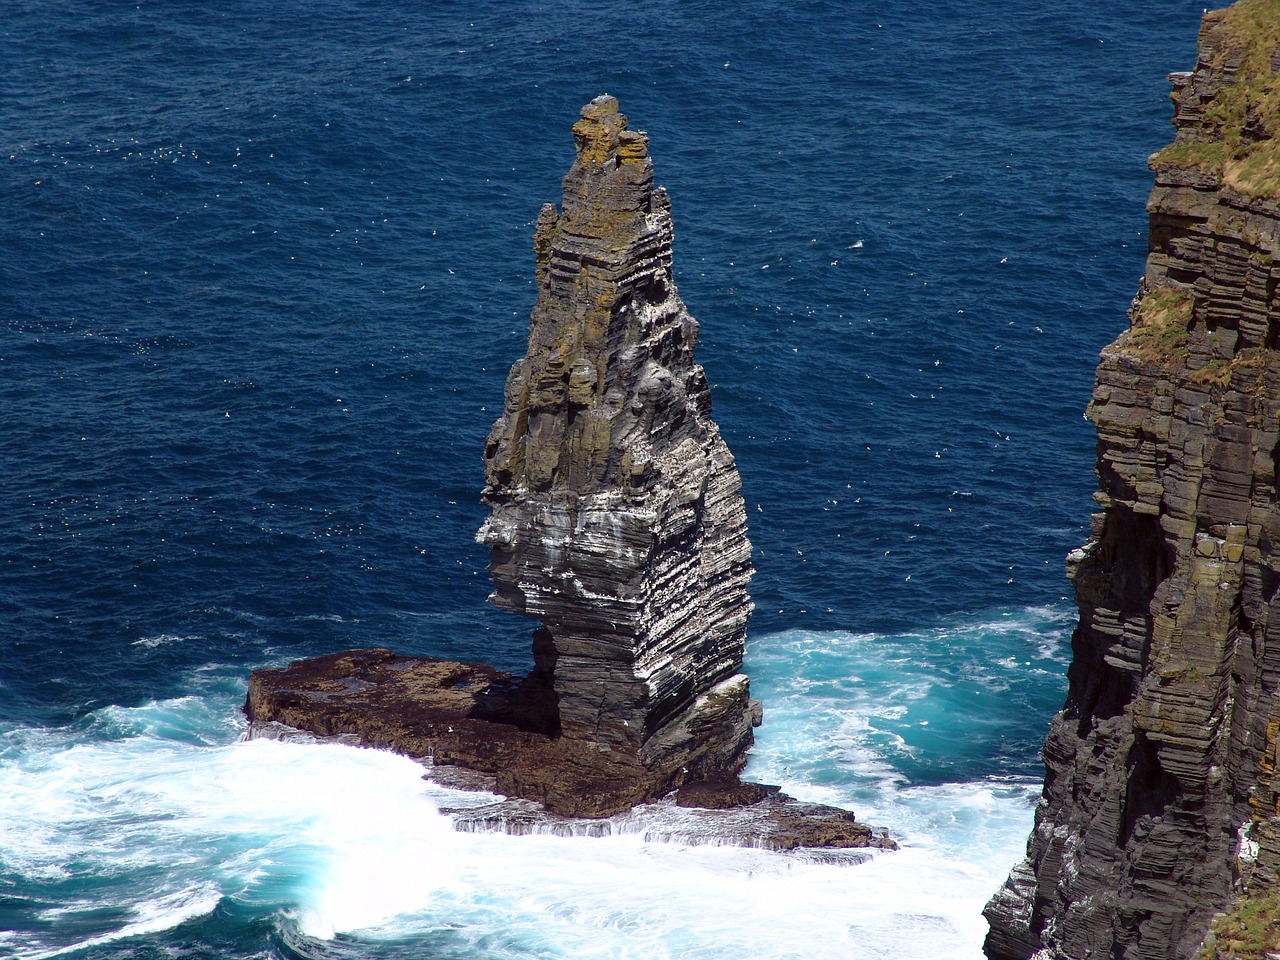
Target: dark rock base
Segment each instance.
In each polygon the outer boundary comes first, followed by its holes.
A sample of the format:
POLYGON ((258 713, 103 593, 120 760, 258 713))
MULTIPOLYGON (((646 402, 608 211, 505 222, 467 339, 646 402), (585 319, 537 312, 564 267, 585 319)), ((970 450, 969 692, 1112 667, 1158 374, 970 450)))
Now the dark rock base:
MULTIPOLYGON (((770 849, 896 847, 893 841, 856 821, 849 811, 796 801, 772 787, 740 782, 741 753, 715 741, 715 731, 737 737, 735 722, 704 723, 712 739, 694 762, 675 765, 559 736, 534 707, 540 700, 530 682, 485 665, 398 656, 388 649, 350 650, 252 674, 245 710, 254 736, 278 736, 282 726, 322 737, 346 737, 366 746, 389 749, 430 764, 434 778, 454 787, 495 791, 514 800, 451 812, 459 829, 510 832, 592 832, 565 825, 572 820, 626 816, 635 806, 674 794, 673 807, 693 808, 688 835, 770 849)), ((712 709, 737 715, 749 730, 753 704, 711 697, 712 709)))

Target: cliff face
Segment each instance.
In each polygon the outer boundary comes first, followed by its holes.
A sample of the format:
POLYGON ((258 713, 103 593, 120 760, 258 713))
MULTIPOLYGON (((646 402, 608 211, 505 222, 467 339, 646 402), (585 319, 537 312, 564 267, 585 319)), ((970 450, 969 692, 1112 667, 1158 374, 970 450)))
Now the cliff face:
POLYGON ((578 155, 564 181, 563 209, 543 206, 535 232, 538 298, 531 316, 527 355, 514 365, 507 380, 504 411, 486 443, 484 500, 492 510, 477 539, 491 546, 495 604, 542 621, 535 635, 535 681, 551 692, 560 735, 639 755, 648 766, 671 755, 671 735, 691 716, 713 709, 733 731, 700 760, 693 776, 734 775, 751 740, 750 720, 755 712, 741 668, 750 602, 745 588, 752 571, 739 478, 733 458, 712 419, 708 382, 693 356, 698 327, 680 299, 671 276, 672 221, 666 192, 655 188, 645 134, 629 130, 614 97, 599 97, 586 106, 573 130, 578 155))
POLYGON ((1046 781, 1027 855, 988 905, 987 957, 1158 960, 1195 956, 1214 916, 1243 892, 1270 888, 1280 869, 1280 697, 1280 510, 1277 503, 1277 467, 1280 460, 1280 312, 1275 255, 1280 242, 1280 151, 1272 142, 1280 60, 1280 3, 1248 0, 1228 10, 1205 14, 1194 74, 1174 74, 1175 142, 1151 159, 1157 182, 1149 200, 1150 252, 1126 332, 1102 352, 1088 418, 1097 426, 1099 490, 1091 540, 1067 559, 1080 612, 1065 708, 1054 719, 1045 745, 1046 781))

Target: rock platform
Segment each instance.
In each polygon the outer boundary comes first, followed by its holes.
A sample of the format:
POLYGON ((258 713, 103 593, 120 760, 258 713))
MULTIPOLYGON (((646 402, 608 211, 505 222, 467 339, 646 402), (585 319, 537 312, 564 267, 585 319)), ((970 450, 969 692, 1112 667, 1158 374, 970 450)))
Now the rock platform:
MULTIPOLYGON (((849 811, 796 801, 772 787, 738 781, 689 781, 680 768, 645 766, 632 755, 547 733, 529 710, 530 698, 520 679, 486 665, 397 656, 385 647, 346 651, 252 673, 246 706, 252 737, 287 737, 296 731, 399 752, 425 763, 432 779, 446 786, 497 793, 513 799, 447 811, 461 830, 519 833, 548 832, 591 836, 624 828, 603 821, 627 814, 639 805, 665 799, 666 804, 699 812, 668 838, 688 842, 722 842, 780 850, 803 848, 841 849, 896 846, 886 835, 857 822, 849 811)), ((686 731, 691 739, 714 743, 717 738, 700 736, 700 723, 716 724, 716 705, 692 716, 686 731)))

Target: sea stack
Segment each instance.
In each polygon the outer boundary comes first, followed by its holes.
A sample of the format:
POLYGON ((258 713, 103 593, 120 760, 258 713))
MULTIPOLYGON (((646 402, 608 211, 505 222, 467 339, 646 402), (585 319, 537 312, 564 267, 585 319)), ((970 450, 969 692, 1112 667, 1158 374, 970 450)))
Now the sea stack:
POLYGON ((671 273, 672 219, 666 190, 655 188, 645 133, 630 130, 615 98, 601 95, 584 107, 572 129, 577 155, 564 181, 561 210, 547 203, 538 217, 535 234, 537 300, 531 315, 527 355, 515 363, 506 382, 505 407, 486 444, 484 500, 491 513, 476 537, 492 548, 493 603, 536 619, 533 676, 553 704, 559 736, 637 757, 646 768, 681 770, 688 779, 735 778, 760 716, 741 671, 750 601, 746 589, 752 570, 740 482, 734 459, 712 420, 708 381, 693 356, 699 328, 678 295, 671 273))
POLYGON ((1280 9, 1274 0, 1249 0, 1204 16, 1195 72, 1174 75, 1175 141, 1150 159, 1157 181, 1149 199, 1150 251, 1126 331, 1102 353, 1088 415, 1098 432, 1099 507, 1090 540, 1067 558, 1079 610, 1066 706, 1054 719, 1044 749, 1047 776, 1026 858, 988 905, 987 956, 995 960, 1115 958, 1150 960, 1271 955, 1280 902, 1274 895, 1280 870, 1280 469, 1280 157, 1275 90, 1280 62, 1280 9), (1232 920, 1212 922, 1216 913, 1241 909, 1232 920))
MULTIPOLYGON (((843 810, 796 802, 775 788, 738 781, 761 714, 742 671, 752 569, 738 469, 712 418, 708 382, 694 355, 698 326, 680 299, 671 275, 672 220, 666 191, 655 189, 645 134, 629 130, 614 98, 605 96, 588 103, 572 130, 577 155, 564 181, 563 207, 543 206, 534 235, 538 297, 530 319, 527 355, 515 363, 506 382, 505 405, 484 450, 489 516, 476 537, 491 548, 495 603, 535 618, 532 673, 520 678, 483 665, 401 656, 386 648, 352 650, 252 673, 246 707, 253 736, 287 735, 297 730, 396 750, 428 761, 437 776, 463 769, 482 776, 462 778, 519 802, 536 801, 552 817, 607 817, 673 794, 677 805, 738 811, 720 835, 775 848, 893 846, 843 810)), ((508 828, 526 813, 501 807, 466 822, 508 828)))
POLYGON ((433 778, 464 788, 496 791, 506 799, 451 811, 456 829, 519 832, 566 829, 565 818, 609 818, 651 800, 686 808, 684 837, 776 849, 896 847, 845 810, 798 801, 773 787, 738 780, 762 712, 741 672, 750 602, 746 589, 752 570, 737 466, 710 416, 709 384, 693 356, 698 327, 676 292, 671 273, 672 221, 666 192, 654 188, 645 134, 630 131, 614 97, 599 97, 586 106, 572 130, 578 154, 564 182, 563 208, 543 207, 534 236, 538 297, 530 321, 528 352, 510 371, 503 415, 493 426, 484 454, 490 515, 476 536, 491 547, 495 603, 541 621, 533 635, 534 670, 522 678, 479 664, 400 656, 385 648, 351 650, 252 672, 246 704, 251 737, 291 736, 300 731, 398 751, 428 763, 433 778))

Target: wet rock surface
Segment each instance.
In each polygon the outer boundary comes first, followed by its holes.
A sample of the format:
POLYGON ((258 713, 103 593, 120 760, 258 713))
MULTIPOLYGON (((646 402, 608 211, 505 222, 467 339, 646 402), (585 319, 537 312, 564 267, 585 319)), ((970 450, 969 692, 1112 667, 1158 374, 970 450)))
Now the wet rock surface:
MULTIPOLYGON (((670 792, 682 778, 680 769, 647 768, 635 753, 605 748, 590 742, 548 733, 530 709, 528 687, 522 680, 485 665, 396 656, 390 649, 354 650, 296 662, 277 670, 258 670, 251 675, 246 711, 254 725, 276 723, 325 737, 350 736, 365 745, 393 750, 443 767, 456 766, 491 776, 497 793, 541 802, 552 813, 575 817, 605 817, 670 792)), ((712 733, 725 721, 719 704, 709 700, 685 719, 685 734, 694 740, 704 728, 712 733)))
POLYGON ((657 839, 690 843, 728 843, 769 849, 895 847, 886 835, 857 822, 849 811, 796 801, 773 787, 732 780, 707 783, 687 781, 663 804, 633 815, 633 808, 671 793, 680 777, 649 770, 629 754, 546 733, 530 723, 522 680, 484 665, 399 656, 377 647, 298 661, 280 669, 253 672, 247 702, 252 737, 289 738, 298 732, 396 751, 424 761, 433 782, 458 789, 496 793, 508 798, 448 810, 458 830, 595 836, 638 831, 657 839), (685 811, 681 815, 652 816, 653 810, 685 811))
MULTIPOLYGON (((1150 252, 1126 332, 1102 352, 1088 415, 1098 431, 1099 506, 1090 540, 1067 558, 1079 610, 1066 706, 1054 719, 1045 745, 1046 781, 1026 859, 987 905, 989 958, 1170 960, 1197 956, 1213 916, 1242 894, 1275 886, 1280 865, 1280 778, 1276 765, 1280 723, 1280 509, 1277 504, 1277 466, 1280 461, 1280 305, 1277 300, 1280 206, 1274 198, 1228 187, 1222 176, 1185 159, 1197 153, 1164 151, 1152 160, 1157 180, 1149 201, 1150 252)), ((1173 75, 1178 144, 1204 145, 1244 69, 1247 45, 1222 13, 1205 17, 1195 73, 1173 75)))

